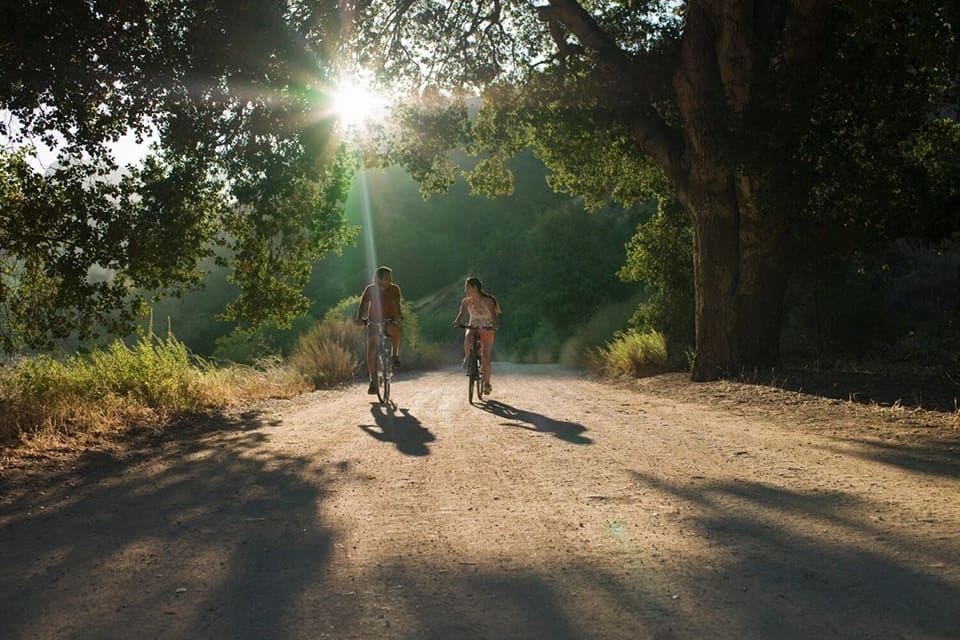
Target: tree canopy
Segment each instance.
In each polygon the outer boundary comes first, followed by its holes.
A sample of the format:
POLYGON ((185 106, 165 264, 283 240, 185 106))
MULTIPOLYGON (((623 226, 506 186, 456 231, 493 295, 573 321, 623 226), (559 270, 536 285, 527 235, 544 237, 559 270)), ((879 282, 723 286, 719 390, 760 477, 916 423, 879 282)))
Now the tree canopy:
POLYGON ((144 291, 175 293, 201 281, 200 261, 212 255, 230 267, 241 294, 227 309, 227 315, 255 324, 267 320, 283 322, 308 307, 303 292, 312 262, 350 237, 340 209, 356 159, 336 140, 328 109, 337 70, 343 16, 330 5, 256 1, 101 1, 68 3, 53 1, 4 4, 0 30, 0 134, 8 143, 0 155, 0 349, 42 345, 75 331, 85 336, 98 324, 125 329, 144 307, 144 291), (141 165, 120 175, 112 145, 129 132, 153 143, 153 152, 141 165), (27 160, 30 145, 57 148, 57 160, 43 172, 27 160))
MULTIPOLYGON (((686 213, 692 230, 697 350, 693 377, 702 379, 777 362, 784 290, 796 264, 853 243, 903 234, 937 237, 956 229, 958 38, 960 10, 954 1, 936 0, 917 6, 895 0, 654 0, 623 3, 600 0, 451 0, 343 0, 227 0, 58 3, 50 0, 6 6, 0 34, 0 107, 13 116, 1 132, 16 145, 32 140, 61 142, 57 165, 41 176, 16 151, 3 155, 0 304, 4 328, 32 343, 71 326, 87 327, 95 317, 126 321, 135 310, 131 287, 176 288, 196 281, 199 261, 212 252, 229 265, 241 292, 227 313, 254 321, 285 318, 306 306, 302 294, 311 260, 340 245, 349 233, 339 209, 355 157, 336 141, 326 110, 339 68, 365 67, 416 96, 395 112, 400 126, 367 147, 368 157, 405 166, 427 191, 448 188, 456 174, 447 151, 461 145, 482 159, 468 174, 477 193, 507 193, 513 184, 505 160, 530 147, 551 170, 551 186, 581 197, 590 209, 610 199, 629 204, 655 196, 686 213), (155 156, 118 183, 102 180, 115 170, 108 144, 129 130, 157 139, 155 156)), ((637 274, 653 263, 633 262, 637 274)))

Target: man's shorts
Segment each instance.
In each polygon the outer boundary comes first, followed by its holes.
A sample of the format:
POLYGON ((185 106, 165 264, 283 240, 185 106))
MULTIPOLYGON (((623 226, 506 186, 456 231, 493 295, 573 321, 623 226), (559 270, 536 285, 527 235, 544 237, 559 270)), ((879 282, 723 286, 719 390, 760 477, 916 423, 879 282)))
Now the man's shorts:
MULTIPOLYGON (((372 337, 378 335, 378 327, 376 323, 372 321, 367 325, 368 335, 372 337)), ((385 321, 392 323, 399 327, 401 321, 391 318, 386 318, 385 321)))

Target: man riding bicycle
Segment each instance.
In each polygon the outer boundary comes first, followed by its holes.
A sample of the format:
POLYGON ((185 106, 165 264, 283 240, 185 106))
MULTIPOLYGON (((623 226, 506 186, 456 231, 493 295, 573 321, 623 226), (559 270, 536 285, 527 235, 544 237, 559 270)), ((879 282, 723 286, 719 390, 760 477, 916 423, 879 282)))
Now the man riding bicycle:
POLYGON ((401 336, 400 321, 402 317, 401 308, 401 290, 392 280, 392 270, 384 265, 376 270, 372 283, 363 288, 355 322, 359 324, 367 324, 368 330, 366 361, 370 382, 368 394, 377 394, 376 377, 376 352, 379 335, 377 323, 387 322, 386 328, 391 341, 392 366, 396 369, 400 367, 399 350, 401 336))

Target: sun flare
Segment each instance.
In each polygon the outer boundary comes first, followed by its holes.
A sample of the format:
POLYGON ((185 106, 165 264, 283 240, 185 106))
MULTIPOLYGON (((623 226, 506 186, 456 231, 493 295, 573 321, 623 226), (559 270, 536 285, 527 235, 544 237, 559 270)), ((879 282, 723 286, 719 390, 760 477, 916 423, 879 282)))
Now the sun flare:
POLYGON ((361 126, 369 122, 379 119, 382 115, 385 103, 384 99, 368 85, 358 81, 343 81, 338 86, 333 96, 333 109, 336 116, 343 125, 348 128, 361 126))

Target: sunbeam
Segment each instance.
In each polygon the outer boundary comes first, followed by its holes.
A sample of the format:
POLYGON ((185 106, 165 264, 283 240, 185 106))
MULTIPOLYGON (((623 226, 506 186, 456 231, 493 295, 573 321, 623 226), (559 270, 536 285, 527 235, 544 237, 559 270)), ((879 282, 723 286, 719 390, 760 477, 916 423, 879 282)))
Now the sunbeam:
POLYGON ((364 241, 366 258, 367 274, 371 276, 378 265, 377 258, 375 240, 373 228, 368 185, 365 169, 361 166, 358 172, 357 176, 360 186, 360 201, 364 241))

